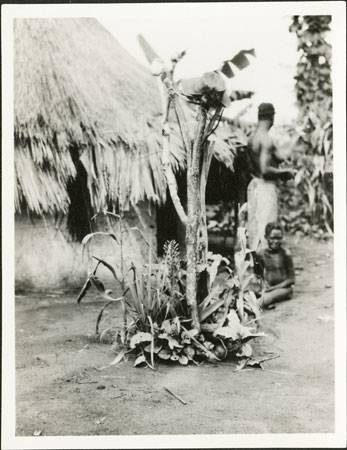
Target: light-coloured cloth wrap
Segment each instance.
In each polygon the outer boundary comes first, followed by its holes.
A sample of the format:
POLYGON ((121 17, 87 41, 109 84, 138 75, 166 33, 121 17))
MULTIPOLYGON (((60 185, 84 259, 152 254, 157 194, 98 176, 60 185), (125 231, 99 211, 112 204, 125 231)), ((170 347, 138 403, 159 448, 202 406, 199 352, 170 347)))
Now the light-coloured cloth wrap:
POLYGON ((266 225, 270 222, 276 222, 278 219, 278 194, 276 184, 272 181, 267 181, 261 178, 254 177, 249 184, 247 190, 247 214, 248 218, 247 222, 248 238, 248 246, 250 250, 258 250, 266 247, 265 232, 266 225))

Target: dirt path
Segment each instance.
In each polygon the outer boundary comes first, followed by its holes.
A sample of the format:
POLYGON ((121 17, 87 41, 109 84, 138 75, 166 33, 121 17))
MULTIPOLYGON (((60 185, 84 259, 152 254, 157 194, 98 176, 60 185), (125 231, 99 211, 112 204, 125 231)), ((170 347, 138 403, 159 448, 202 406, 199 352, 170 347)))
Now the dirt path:
POLYGON ((305 270, 298 270, 296 297, 291 301, 280 305, 274 310, 265 313, 260 327, 269 335, 257 344, 257 354, 266 356, 277 355, 281 356, 265 363, 265 370, 256 369, 233 373, 234 366, 229 364, 205 365, 198 367, 159 366, 157 371, 133 368, 131 360, 101 371, 96 370, 115 358, 109 345, 93 342, 87 333, 93 333, 96 316, 102 303, 90 295, 78 309, 73 296, 21 296, 16 299, 16 376, 17 436, 31 435, 37 430, 42 430, 42 435, 103 435, 253 433, 323 433, 334 432, 334 347, 333 302, 333 266, 332 243, 306 242, 291 246, 296 266, 305 270), (184 405, 165 391, 165 386, 183 398, 188 404, 184 405))

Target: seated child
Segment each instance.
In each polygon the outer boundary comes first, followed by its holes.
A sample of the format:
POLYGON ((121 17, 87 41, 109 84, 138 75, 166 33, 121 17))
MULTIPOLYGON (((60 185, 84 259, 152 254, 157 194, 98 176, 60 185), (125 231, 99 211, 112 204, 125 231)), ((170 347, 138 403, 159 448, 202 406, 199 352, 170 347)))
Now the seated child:
POLYGON ((292 258, 288 250, 282 248, 283 233, 279 224, 270 221, 265 228, 265 237, 267 241, 268 247, 262 250, 257 253, 259 259, 264 269, 264 277, 266 285, 262 305, 263 308, 271 308, 273 304, 277 302, 291 299, 293 294, 293 288, 295 281, 295 273, 292 258))

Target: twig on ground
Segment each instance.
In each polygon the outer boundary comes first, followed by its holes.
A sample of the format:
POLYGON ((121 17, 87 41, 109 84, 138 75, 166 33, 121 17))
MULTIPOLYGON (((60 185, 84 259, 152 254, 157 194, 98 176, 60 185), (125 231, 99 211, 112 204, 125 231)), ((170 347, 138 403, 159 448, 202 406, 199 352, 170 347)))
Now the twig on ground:
POLYGON ((81 352, 87 349, 89 349, 89 344, 87 344, 81 349, 77 351, 80 352, 81 352))
POLYGON ((165 390, 177 399, 183 404, 185 405, 188 403, 185 401, 180 397, 176 394, 169 390, 168 388, 164 387, 165 390))
POLYGON ((215 421, 221 420, 216 417, 211 416, 203 414, 200 415, 202 416, 210 419, 217 420, 215 421))
POLYGON ((278 358, 281 356, 279 355, 273 355, 275 356, 270 356, 270 357, 258 360, 256 361, 259 363, 260 363, 274 359, 278 358))
POLYGON ((125 378, 124 376, 116 375, 118 376, 106 375, 102 375, 99 377, 104 378, 125 378))
POLYGON ((113 399, 120 398, 124 396, 125 394, 126 393, 120 393, 122 394, 115 396, 109 398, 113 399))
POLYGON ((91 380, 89 381, 78 381, 75 383, 80 384, 89 384, 98 383, 98 381, 91 380))
POLYGON ((264 369, 268 372, 279 374, 281 374, 295 376, 295 374, 286 372, 278 371, 264 369))

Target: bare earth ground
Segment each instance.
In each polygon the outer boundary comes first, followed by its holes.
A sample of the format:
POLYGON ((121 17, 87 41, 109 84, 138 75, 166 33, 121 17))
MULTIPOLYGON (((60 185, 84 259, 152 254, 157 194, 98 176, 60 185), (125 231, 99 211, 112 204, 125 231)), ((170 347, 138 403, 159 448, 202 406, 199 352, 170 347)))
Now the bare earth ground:
POLYGON ((235 365, 231 363, 187 367, 160 365, 156 372, 149 369, 133 368, 131 360, 100 371, 96 369, 110 362, 115 357, 110 345, 93 342, 87 334, 93 332, 97 314, 103 302, 89 294, 78 308, 73 295, 25 295, 16 297, 16 434, 20 436, 32 435, 36 431, 41 431, 43 435, 107 435, 253 433, 334 433, 334 339, 333 308, 333 256, 332 243, 321 243, 306 241, 290 245, 298 269, 296 294, 294 300, 278 305, 275 310, 265 312, 265 316, 261 321, 261 328, 268 335, 257 343, 256 354, 265 357, 273 355, 281 356, 264 363, 264 370, 256 369, 234 372, 235 365), (185 406, 163 388, 168 388, 187 401, 185 406))

